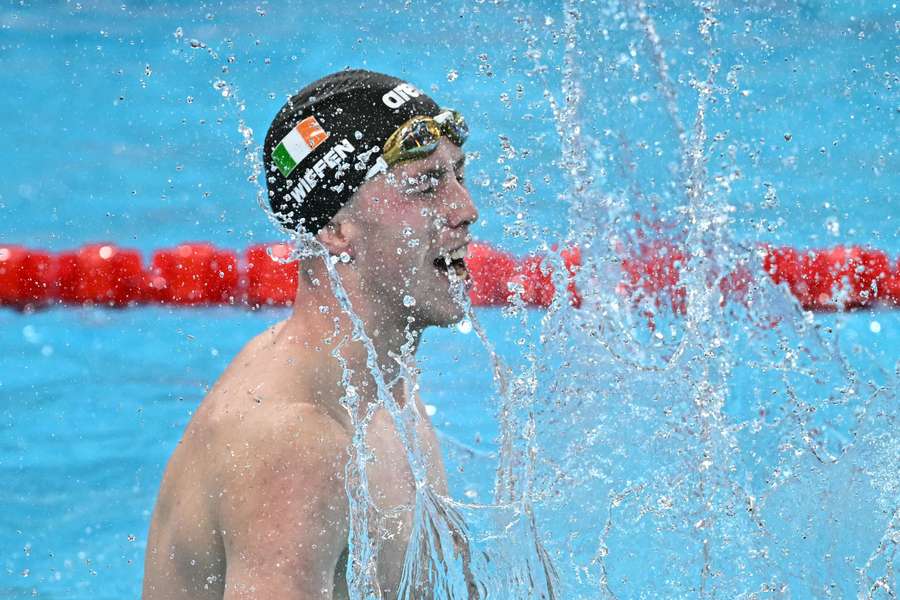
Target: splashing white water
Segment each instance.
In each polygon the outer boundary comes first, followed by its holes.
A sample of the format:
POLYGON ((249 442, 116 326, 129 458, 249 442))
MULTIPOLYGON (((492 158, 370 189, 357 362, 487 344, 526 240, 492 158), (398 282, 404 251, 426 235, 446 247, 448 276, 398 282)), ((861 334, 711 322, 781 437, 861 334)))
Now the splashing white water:
MULTIPOLYGON (((596 10, 576 0, 564 1, 558 34, 563 49, 558 92, 537 33, 558 20, 520 18, 533 75, 552 114, 560 146, 559 173, 567 180, 568 242, 581 248, 583 264, 576 278, 583 305, 577 311, 561 293, 539 320, 539 343, 523 344, 524 367, 513 371, 498 355, 471 307, 463 284, 450 276, 469 328, 489 352, 495 384, 500 435, 493 503, 463 504, 437 495, 429 486, 415 424, 421 415, 394 402, 371 340, 345 292, 335 266, 317 240, 290 232, 296 251, 285 260, 324 260, 332 290, 353 325, 350 332, 335 331, 334 359, 344 365, 344 403, 356 431, 345 478, 351 518, 347 577, 352 598, 379 598, 377 517, 368 488, 366 431, 376 410, 387 410, 404 443, 417 493, 399 597, 482 598, 585 598, 657 595, 731 598, 756 592, 799 596, 856 591, 862 598, 893 593, 900 526, 900 458, 891 374, 865 382, 849 367, 817 324, 759 270, 758 249, 734 239, 727 186, 713 185, 724 167, 711 164, 712 149, 724 139, 707 133, 711 110, 731 92, 718 81, 722 60, 715 42, 721 25, 716 2, 698 2, 697 58, 684 79, 673 73, 664 39, 646 2, 608 3, 596 10), (623 32, 630 50, 615 60, 635 73, 655 73, 656 98, 671 124, 671 160, 656 171, 671 178, 648 194, 630 168, 630 131, 603 131, 592 112, 607 102, 588 84, 614 60, 601 50, 619 41, 598 43, 598 32, 623 32), (651 297, 641 281, 622 284, 628 261, 646 264, 667 251, 677 283, 651 297), (349 343, 364 345, 378 400, 362 408, 341 351, 349 343), (695 97, 693 129, 687 130, 683 101, 695 97), (743 295, 734 302, 734 273, 743 295), (850 506, 865 506, 858 515, 848 514, 850 506)), ((258 201, 276 225, 258 176, 264 171, 252 131, 239 119, 239 131, 258 201)), ((409 343, 396 359, 400 378, 410 390, 416 383, 409 343)), ((516 211, 511 235, 542 241, 540 228, 516 211)), ((569 284, 560 249, 547 251, 557 291, 569 284)), ((510 314, 526 329, 535 326, 517 288, 510 314)), ((215 91, 243 111, 237 88, 219 79, 215 91)), ((503 190, 515 193, 527 175, 506 171, 503 190)), ((518 156, 509 138, 500 138, 505 158, 518 156)))

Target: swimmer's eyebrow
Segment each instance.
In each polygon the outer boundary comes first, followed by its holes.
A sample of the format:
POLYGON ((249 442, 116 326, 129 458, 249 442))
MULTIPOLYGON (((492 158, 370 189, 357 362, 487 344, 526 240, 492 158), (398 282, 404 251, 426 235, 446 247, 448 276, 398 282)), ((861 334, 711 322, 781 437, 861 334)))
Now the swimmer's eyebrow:
MULTIPOLYGON (((425 171, 422 175, 431 176, 438 178, 443 176, 448 172, 444 166, 435 166, 425 171)), ((466 161, 464 154, 461 158, 454 162, 453 169, 457 172, 464 168, 466 161)))
POLYGON ((443 167, 432 167, 423 172, 422 177, 439 179, 443 177, 446 173, 446 169, 443 167))

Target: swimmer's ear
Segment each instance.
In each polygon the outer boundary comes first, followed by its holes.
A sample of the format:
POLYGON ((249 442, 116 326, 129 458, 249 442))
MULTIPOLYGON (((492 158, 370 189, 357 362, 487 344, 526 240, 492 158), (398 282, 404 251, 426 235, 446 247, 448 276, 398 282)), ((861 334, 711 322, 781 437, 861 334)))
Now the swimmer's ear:
POLYGON ((343 253, 347 253, 351 258, 355 258, 354 242, 356 231, 356 225, 350 220, 341 218, 337 215, 317 233, 317 237, 330 254, 334 256, 338 256, 343 253))

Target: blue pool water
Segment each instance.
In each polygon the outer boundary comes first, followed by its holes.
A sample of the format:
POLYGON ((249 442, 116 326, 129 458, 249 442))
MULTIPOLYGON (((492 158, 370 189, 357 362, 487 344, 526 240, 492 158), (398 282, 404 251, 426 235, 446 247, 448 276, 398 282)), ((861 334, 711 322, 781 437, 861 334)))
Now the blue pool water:
MULTIPOLYGON (((366 67, 406 77, 465 113, 472 124, 470 182, 482 215, 474 236, 520 254, 567 238, 571 224, 565 215, 567 183, 559 164, 562 153, 543 88, 561 98, 565 11, 557 2, 379 2, 366 5, 332 4, 85 2, 8 4, 0 8, 0 143, 6 150, 0 169, 0 241, 59 251, 101 239, 148 252, 183 241, 206 240, 235 250, 280 237, 257 206, 236 127, 239 116, 261 137, 286 95, 320 75, 347 66, 366 67), (233 85, 246 109, 212 89, 219 77, 233 85), (519 196, 503 186, 513 174, 536 191, 519 196), (189 39, 198 39, 218 54, 190 47, 189 39), (541 48, 542 75, 528 49, 541 48)), ((147 527, 162 470, 193 410, 231 358, 252 336, 288 314, 283 310, 138 308, 127 311, 59 308, 29 314, 0 310, 0 598, 125 598, 139 595, 147 527)), ((732 235, 743 244, 766 242, 802 248, 863 243, 900 256, 900 162, 898 148, 897 8, 887 2, 721 2, 719 101, 708 113, 707 128, 724 140, 710 151, 710 173, 742 173, 728 184, 732 235), (764 201, 767 186, 777 190, 778 203, 764 201)), ((617 164, 633 164, 631 173, 605 173, 606 185, 667 199, 675 132, 655 94, 641 37, 617 3, 577 4, 584 24, 576 44, 585 100, 577 117, 588 133, 608 143, 617 164)), ((423 400, 436 407, 435 423, 442 434, 454 498, 489 503, 492 494, 497 434, 486 352, 473 336, 437 329, 428 333, 420 351, 423 400)), ((900 364, 900 311, 883 310, 815 316, 861 377, 893 389, 900 364)), ((697 34, 698 10, 688 5, 661 3, 648 6, 660 32, 685 124, 691 128, 696 100, 689 83, 705 51, 697 34)), ((492 308, 476 311, 500 353, 514 366, 525 364, 522 350, 539 337, 540 312, 531 313, 528 327, 492 308)), ((612 577, 637 580, 644 558, 625 542, 612 577)), ((857 567, 878 543, 870 527, 848 542, 861 555, 847 560, 857 567)), ((857 582, 840 572, 836 597, 854 594, 857 582)), ((833 513, 853 513, 852 499, 834 498, 833 513)), ((673 221, 681 213, 662 202, 658 214, 673 221)), ((737 389, 730 408, 738 413, 746 400, 737 389)), ((794 581, 797 598, 810 589, 794 581)))

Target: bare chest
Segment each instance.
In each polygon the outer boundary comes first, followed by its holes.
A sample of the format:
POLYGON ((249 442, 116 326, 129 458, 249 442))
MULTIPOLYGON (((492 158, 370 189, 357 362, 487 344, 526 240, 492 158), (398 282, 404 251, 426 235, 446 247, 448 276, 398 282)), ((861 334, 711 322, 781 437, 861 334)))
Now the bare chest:
MULTIPOLYGON (((394 427, 387 412, 376 416, 369 430, 368 445, 371 452, 371 460, 368 465, 369 491, 375 508, 376 520, 373 531, 380 543, 378 570, 382 591, 389 597, 396 593, 399 586, 407 546, 413 527, 416 488, 415 481, 408 456, 409 451, 394 427)), ((426 480, 431 488, 440 494, 447 494, 446 474, 435 432, 429 420, 423 416, 415 429, 426 480)))

